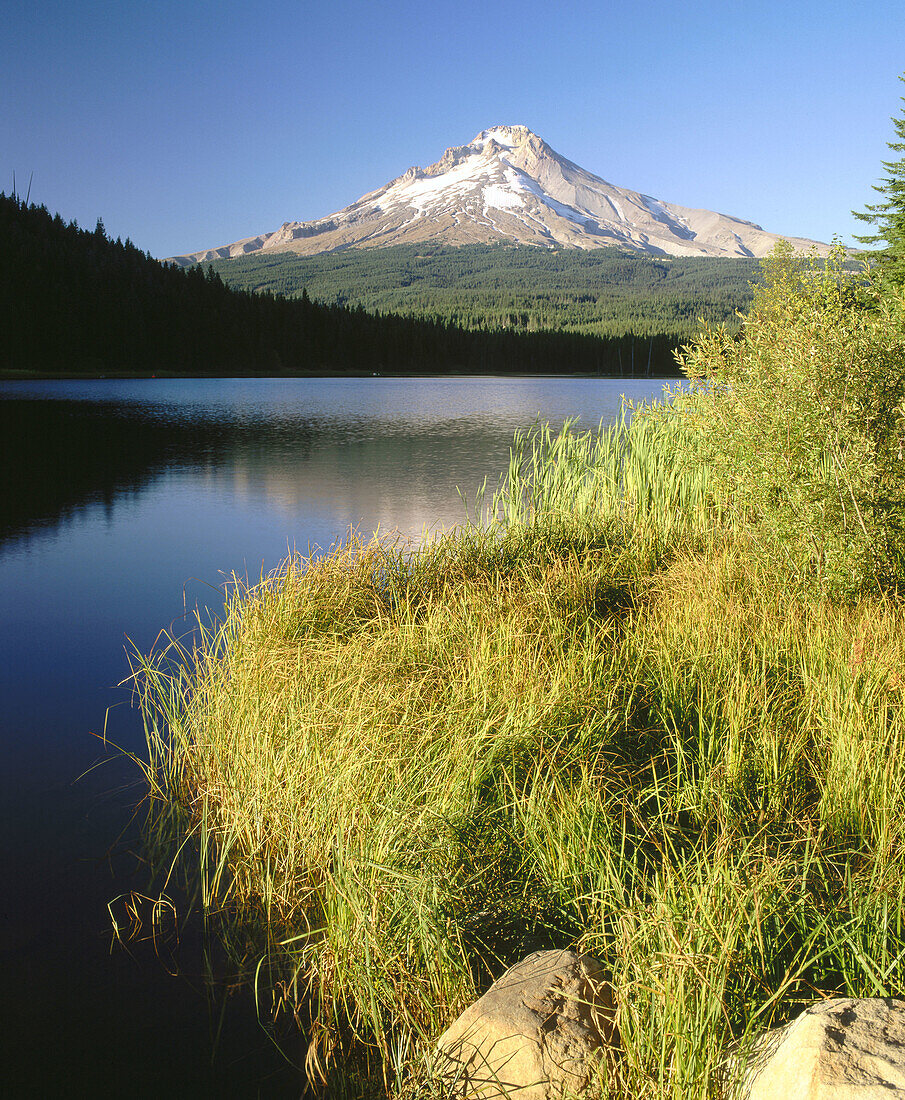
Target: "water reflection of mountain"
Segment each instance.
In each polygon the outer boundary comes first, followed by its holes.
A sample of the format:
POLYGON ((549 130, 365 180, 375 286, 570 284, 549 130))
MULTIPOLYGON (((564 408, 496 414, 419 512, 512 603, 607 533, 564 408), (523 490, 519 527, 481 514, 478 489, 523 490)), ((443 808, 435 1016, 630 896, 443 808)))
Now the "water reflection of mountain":
MULTIPOLYGON (((248 501, 261 500, 287 517, 300 520, 321 514, 344 518, 341 522, 362 526, 362 534, 368 534, 377 526, 396 529, 407 535, 420 535, 423 530, 462 523, 466 508, 456 489, 463 491, 470 503, 485 476, 491 488, 508 462, 511 433, 507 427, 465 420, 440 423, 430 432, 420 431, 409 425, 383 425, 383 431, 337 430, 322 433, 306 448, 275 446, 249 447, 240 442, 231 455, 230 463, 211 468, 205 475, 211 482, 248 501)), ((307 524, 296 523, 293 529, 304 529, 307 524)))
MULTIPOLYGON (((64 521, 85 505, 101 504, 110 509, 118 495, 138 491, 167 469, 176 466, 222 463, 244 436, 261 434, 262 424, 194 417, 163 416, 153 408, 120 403, 15 399, 0 400, 0 540, 6 541, 64 521)), ((303 449, 307 444, 305 425, 295 421, 292 428, 293 446, 303 449)), ((272 432, 279 437, 280 425, 275 425, 272 432)))
POLYGON ((316 531, 319 538, 361 523, 366 534, 378 523, 416 534, 425 526, 459 523, 465 514, 456 487, 472 498, 484 477, 492 488, 507 465, 513 430, 530 425, 540 413, 554 425, 580 412, 584 428, 619 415, 623 393, 637 401, 661 395, 656 381, 445 378, 413 382, 397 379, 201 379, 4 384, 0 390, 0 543, 54 527, 90 508, 112 510, 117 500, 142 492, 168 474, 224 491, 236 503, 275 508, 283 515, 306 520, 287 525, 287 530, 316 531))
POLYGON ((100 504, 111 510, 118 497, 140 491, 168 470, 191 469, 203 480, 248 500, 260 499, 290 515, 322 510, 350 517, 348 521, 395 526, 409 533, 427 526, 460 522, 465 512, 454 491, 457 485, 471 497, 485 474, 493 480, 506 463, 511 432, 497 421, 468 417, 437 420, 427 430, 423 424, 320 416, 252 417, 238 408, 207 410, 195 406, 189 411, 130 403, 12 398, 0 401, 0 459, 4 473, 0 486, 0 540, 8 541, 63 522, 85 507, 100 504))

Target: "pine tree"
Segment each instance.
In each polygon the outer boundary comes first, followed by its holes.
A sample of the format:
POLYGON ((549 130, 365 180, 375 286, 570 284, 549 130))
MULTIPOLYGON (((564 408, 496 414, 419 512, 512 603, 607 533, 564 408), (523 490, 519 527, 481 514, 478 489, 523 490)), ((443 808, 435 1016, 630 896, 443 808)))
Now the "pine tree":
MULTIPOLYGON (((886 243, 886 247, 875 253, 883 280, 895 287, 905 287, 905 155, 898 160, 882 162, 888 174, 879 185, 874 185, 874 190, 883 196, 885 201, 867 206, 864 212, 852 211, 855 217, 878 227, 874 235, 855 236, 856 241, 866 244, 886 243)), ((896 153, 905 154, 905 111, 901 116, 892 120, 896 134, 901 140, 888 142, 888 148, 896 153)), ((898 79, 905 81, 905 74, 898 79)))

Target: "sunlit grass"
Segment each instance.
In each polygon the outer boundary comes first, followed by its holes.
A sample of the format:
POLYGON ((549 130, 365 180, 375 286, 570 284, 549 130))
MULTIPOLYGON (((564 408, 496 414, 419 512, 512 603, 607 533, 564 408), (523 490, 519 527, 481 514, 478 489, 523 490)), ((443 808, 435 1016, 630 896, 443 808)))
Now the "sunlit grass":
POLYGON ((817 591, 783 588, 715 505, 706 469, 676 464, 676 434, 687 430, 679 404, 590 434, 517 436, 508 478, 483 508, 484 519, 417 548, 388 540, 354 540, 313 561, 295 557, 252 590, 236 587, 222 625, 201 632, 192 655, 171 648, 144 661, 137 677, 149 734, 152 807, 169 824, 176 805, 207 907, 242 915, 259 956, 258 991, 300 1010, 313 1036, 309 1068, 333 1076, 333 1095, 343 1087, 339 1043, 374 1052, 365 1094, 435 1095, 428 1068, 435 1037, 494 975, 538 946, 581 946, 602 958, 613 978, 622 1044, 620 1077, 611 1094, 629 1098, 716 1096, 728 1046, 822 993, 884 995, 901 989, 905 954, 905 776, 902 762, 905 635, 900 607, 879 596, 855 605, 832 604, 817 591))

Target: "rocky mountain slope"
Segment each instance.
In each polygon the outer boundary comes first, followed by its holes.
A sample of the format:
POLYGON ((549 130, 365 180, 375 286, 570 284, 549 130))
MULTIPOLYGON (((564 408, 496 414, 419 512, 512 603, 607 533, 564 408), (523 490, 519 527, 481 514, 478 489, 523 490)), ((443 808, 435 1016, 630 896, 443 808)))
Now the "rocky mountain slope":
MULTIPOLYGON (((611 246, 658 255, 762 257, 771 251, 779 237, 750 222, 711 211, 678 206, 609 183, 559 155, 538 136, 524 126, 500 126, 480 132, 470 144, 447 149, 441 159, 427 168, 413 167, 393 181, 330 216, 310 222, 286 222, 277 230, 220 247, 169 258, 180 266, 255 253, 293 252, 308 255, 349 247, 384 246, 433 240, 451 244, 499 242, 589 249, 611 246)), ((828 246, 809 240, 790 238, 796 248, 816 247, 824 254, 828 246)))

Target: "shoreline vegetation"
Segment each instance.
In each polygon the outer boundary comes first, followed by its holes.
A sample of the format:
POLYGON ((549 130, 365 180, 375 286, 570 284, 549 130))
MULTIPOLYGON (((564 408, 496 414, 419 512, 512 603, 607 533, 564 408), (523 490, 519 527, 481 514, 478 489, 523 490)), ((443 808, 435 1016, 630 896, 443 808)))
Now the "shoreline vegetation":
POLYGON ((430 1060, 438 1034, 503 969, 539 947, 574 947, 600 958, 612 982, 618 1013, 618 1070, 600 1097, 718 1097, 726 1050, 823 995, 887 996, 905 989, 905 622, 902 605, 905 484, 905 326, 902 297, 880 295, 870 275, 846 272, 839 256, 817 266, 778 248, 738 335, 707 327, 680 357, 693 388, 590 434, 519 433, 498 492, 471 500, 470 521, 417 547, 386 538, 353 538, 315 559, 291 558, 256 587, 234 586, 223 619, 136 661, 136 685, 148 732, 148 836, 171 875, 185 875, 256 985, 262 1018, 293 1017, 310 1038, 306 1069, 335 1096, 442 1097, 430 1060))
POLYGON ((626 377, 679 376, 672 351, 689 336, 700 317, 731 322, 750 296, 747 267, 721 260, 695 267, 620 254, 595 257, 593 270, 585 270, 586 259, 531 249, 436 250, 429 258, 388 249, 388 256, 344 256, 341 268, 350 279, 354 260, 357 283, 372 281, 373 264, 411 264, 419 280, 427 263, 432 293, 424 302, 368 300, 368 308, 336 294, 337 270, 322 288, 333 300, 319 302, 293 283, 293 296, 230 288, 212 266, 181 269, 155 260, 127 240, 109 240, 101 218, 92 232, 34 205, 0 192, 0 370, 58 376, 60 364, 83 377, 172 373, 176 375, 302 376, 326 374, 578 374, 626 377), (476 286, 462 287, 460 265, 467 262, 482 265, 476 286))

